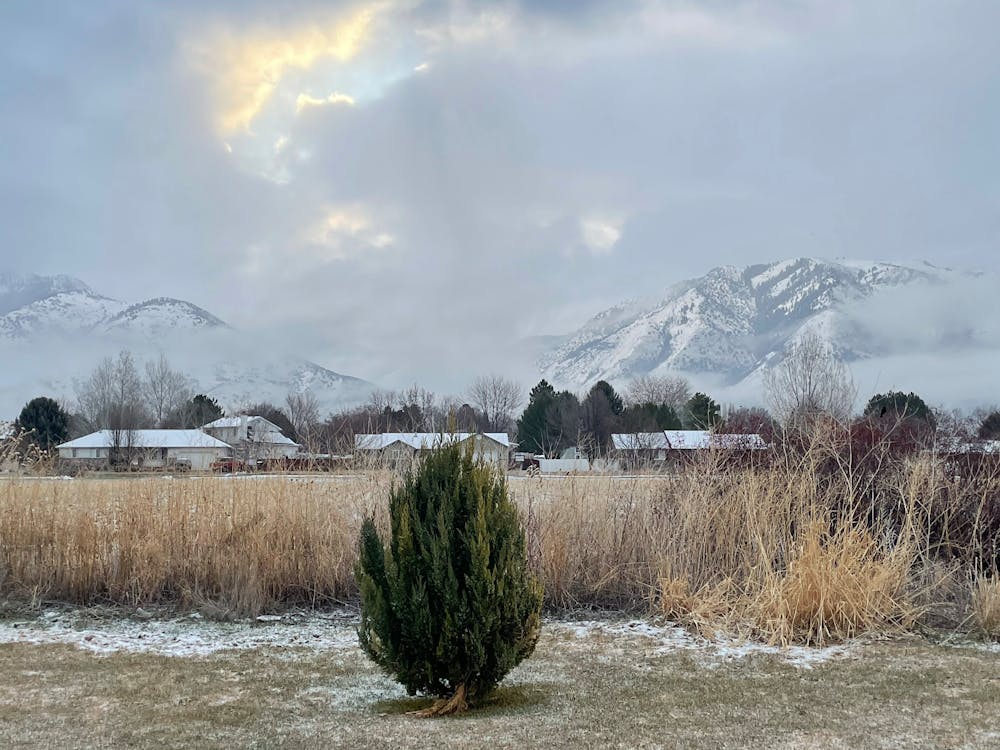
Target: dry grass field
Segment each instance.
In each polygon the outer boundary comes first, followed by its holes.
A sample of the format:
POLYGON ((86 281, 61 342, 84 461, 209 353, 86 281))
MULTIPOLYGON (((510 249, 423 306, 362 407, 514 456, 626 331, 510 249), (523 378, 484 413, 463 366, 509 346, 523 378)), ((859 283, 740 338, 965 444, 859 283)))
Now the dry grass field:
POLYGON ((851 642, 842 646, 778 648, 700 640, 677 628, 652 626, 644 621, 546 622, 536 654, 515 670, 488 703, 460 717, 427 720, 404 715, 428 701, 409 697, 392 680, 378 672, 359 650, 350 617, 314 615, 258 624, 109 619, 65 610, 0 626, 0 746, 11 748, 311 748, 583 748, 996 748, 1000 742, 1000 649, 980 644, 933 645, 916 638, 851 642))
MULTIPOLYGON (((903 632, 928 624, 995 634, 1000 613, 1000 591, 989 558, 989 505, 1000 493, 1000 477, 971 487, 953 481, 930 460, 901 463, 874 480, 820 467, 822 456, 811 455, 769 467, 732 469, 707 462, 670 477, 593 476, 510 479, 510 489, 523 514, 531 559, 544 584, 549 612, 594 607, 636 612, 656 612, 704 633, 719 629, 767 642, 820 644, 869 632, 903 632)), ((339 476, 210 477, 52 480, 11 479, 0 482, 0 594, 9 609, 25 609, 52 602, 132 607, 165 605, 219 619, 248 616, 303 606, 323 609, 355 598, 353 574, 359 526, 366 514, 382 515, 395 477, 386 471, 373 471, 339 476)))
POLYGON ((511 477, 510 489, 523 514, 531 561, 543 581, 550 618, 603 609, 640 621, 547 621, 536 654, 512 673, 489 703, 458 719, 418 721, 404 714, 425 704, 379 673, 358 650, 350 606, 357 598, 353 574, 359 525, 369 513, 381 520, 395 478, 389 473, 225 478, 7 479, 0 487, 0 747, 639 747, 786 748, 835 747, 992 748, 1000 745, 1000 633, 1000 584, 991 566, 997 537, 990 532, 1000 480, 990 476, 958 480, 929 460, 902 462, 874 478, 809 455, 792 463, 734 469, 707 462, 669 477, 511 477))

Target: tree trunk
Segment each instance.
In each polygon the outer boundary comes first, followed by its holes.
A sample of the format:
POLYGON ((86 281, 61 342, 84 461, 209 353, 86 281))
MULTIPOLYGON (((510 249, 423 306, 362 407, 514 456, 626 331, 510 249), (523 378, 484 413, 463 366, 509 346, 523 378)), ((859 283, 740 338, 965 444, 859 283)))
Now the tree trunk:
POLYGON ((437 700, 429 707, 421 710, 409 712, 408 715, 420 718, 428 718, 441 716, 452 715, 464 712, 468 707, 466 699, 466 688, 465 683, 461 683, 451 698, 437 700))

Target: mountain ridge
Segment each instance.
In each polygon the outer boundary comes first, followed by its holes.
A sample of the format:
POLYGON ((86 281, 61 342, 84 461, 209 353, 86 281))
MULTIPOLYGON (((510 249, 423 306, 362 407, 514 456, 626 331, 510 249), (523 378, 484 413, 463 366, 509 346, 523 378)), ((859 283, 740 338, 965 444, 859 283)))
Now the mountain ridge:
POLYGON ((877 261, 831 261, 815 258, 801 257, 770 263, 719 266, 700 277, 671 284, 659 298, 627 301, 598 313, 537 361, 543 376, 559 385, 585 387, 600 379, 620 381, 640 375, 671 371, 720 375, 729 383, 737 383, 781 355, 792 342, 809 330, 820 334, 845 360, 860 359, 874 355, 875 342, 867 340, 845 307, 853 303, 869 300, 889 290, 924 284, 947 284, 956 272, 927 265, 921 268, 877 261))
POLYGON ((0 343, 8 348, 8 368, 0 368, 0 408, 15 410, 42 387, 70 400, 77 380, 84 377, 99 355, 112 356, 123 347, 132 350, 139 359, 156 358, 162 351, 177 368, 195 377, 201 390, 215 397, 229 410, 254 402, 269 401, 281 404, 286 394, 311 390, 323 407, 331 409, 358 403, 375 387, 363 379, 340 373, 293 354, 272 351, 207 310, 188 301, 170 297, 157 297, 132 304, 102 295, 75 277, 0 274, 0 309, 11 308, 0 314, 0 343))

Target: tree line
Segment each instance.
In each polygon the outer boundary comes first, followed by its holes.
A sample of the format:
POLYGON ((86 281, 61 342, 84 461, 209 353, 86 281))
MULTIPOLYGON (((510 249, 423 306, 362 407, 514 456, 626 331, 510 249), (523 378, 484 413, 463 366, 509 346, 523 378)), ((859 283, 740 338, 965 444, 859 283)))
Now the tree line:
MULTIPOLYGON (((799 339, 782 361, 764 372, 763 383, 768 409, 753 407, 722 408, 709 394, 693 390, 689 380, 676 375, 644 375, 631 380, 620 394, 608 381, 600 380, 582 395, 557 389, 543 379, 526 394, 518 382, 495 374, 475 377, 462 396, 440 395, 417 385, 401 390, 374 390, 364 404, 322 417, 320 404, 310 391, 289 393, 281 405, 264 400, 244 405, 234 413, 262 416, 309 452, 350 453, 356 434, 388 432, 507 432, 523 452, 557 456, 569 448, 578 448, 593 457, 609 453, 613 433, 639 433, 683 429, 762 435, 769 442, 780 430, 801 427, 820 417, 849 421, 857 395, 847 367, 818 336, 807 335, 799 339)), ((67 406, 43 395, 25 404, 15 424, 38 447, 47 451, 69 438, 99 430, 110 430, 123 446, 132 431, 149 428, 195 429, 225 415, 222 407, 187 375, 173 367, 164 355, 141 364, 125 349, 118 356, 105 358, 84 378, 76 383, 76 402, 67 406)), ((971 416, 931 409, 918 394, 893 391, 874 395, 866 404, 861 417, 866 420, 906 426, 908 439, 924 439, 933 432, 965 438, 1000 439, 1000 409, 981 410, 971 416)))

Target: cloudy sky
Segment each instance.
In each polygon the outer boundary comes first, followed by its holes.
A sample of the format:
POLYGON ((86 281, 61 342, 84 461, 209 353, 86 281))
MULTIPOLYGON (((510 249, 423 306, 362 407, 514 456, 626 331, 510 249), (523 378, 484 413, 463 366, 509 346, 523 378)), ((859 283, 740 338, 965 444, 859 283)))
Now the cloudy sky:
POLYGON ((243 329, 260 327, 300 340, 303 353, 337 370, 384 382, 417 377, 461 357, 485 363, 500 341, 569 330, 609 303, 655 291, 723 263, 746 264, 802 255, 912 261, 1000 271, 1000 55, 996 50, 1000 2, 920 0, 612 0, 513 2, 389 0, 358 3, 225 0, 10 2, 0 4, 0 247, 2 271, 75 274, 105 294, 131 300, 163 295, 187 298, 243 329))

